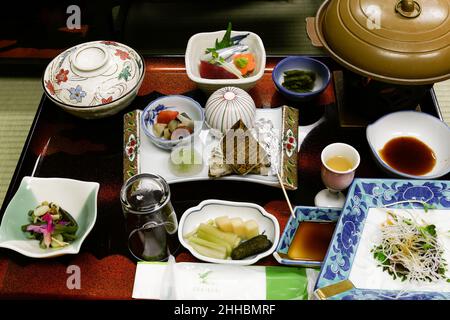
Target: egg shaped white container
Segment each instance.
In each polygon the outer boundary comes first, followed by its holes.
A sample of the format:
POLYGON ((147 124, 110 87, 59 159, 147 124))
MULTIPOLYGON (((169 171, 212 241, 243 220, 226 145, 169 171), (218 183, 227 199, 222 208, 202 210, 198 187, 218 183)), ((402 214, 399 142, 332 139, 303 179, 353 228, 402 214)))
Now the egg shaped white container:
POLYGON ((253 128, 254 124, 256 112, 256 107, 254 102, 250 95, 245 91, 236 87, 224 87, 214 92, 209 98, 205 107, 205 113, 207 124, 211 127, 224 133, 232 127, 238 120, 242 120, 245 125, 249 128, 253 128))

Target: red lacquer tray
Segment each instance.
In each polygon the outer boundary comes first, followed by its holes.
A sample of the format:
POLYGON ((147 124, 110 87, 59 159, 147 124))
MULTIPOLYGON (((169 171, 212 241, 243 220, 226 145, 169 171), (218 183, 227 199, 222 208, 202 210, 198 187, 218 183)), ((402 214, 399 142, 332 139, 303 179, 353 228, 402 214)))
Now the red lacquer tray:
MULTIPOLYGON (((51 259, 31 259, 5 249, 0 249, 0 297, 57 297, 91 299, 131 299, 136 263, 127 253, 124 223, 118 194, 123 182, 123 115, 132 110, 141 109, 158 96, 168 94, 187 94, 204 105, 207 98, 187 77, 184 67, 184 58, 179 57, 146 58, 146 75, 138 96, 129 108, 111 118, 92 121, 79 119, 65 113, 43 95, 41 102, 1 210, 1 216, 24 176, 31 175, 34 169, 37 177, 60 177, 99 182, 98 217, 95 227, 83 244, 80 254, 51 259), (71 264, 78 266, 81 272, 81 288, 71 290, 67 286, 71 264)), ((320 152, 327 144, 338 141, 349 143, 357 148, 361 155, 361 164, 357 172, 358 177, 386 177, 385 173, 379 170, 372 158, 365 137, 365 129, 342 129, 339 125, 333 81, 319 98, 308 103, 296 104, 286 101, 276 90, 271 78, 271 70, 281 58, 268 58, 265 75, 250 92, 258 107, 275 107, 286 104, 300 109, 300 126, 312 124, 326 114, 326 120, 310 133, 301 146, 298 166, 299 190, 288 192, 293 205, 313 205, 314 195, 323 188, 320 176, 320 152)), ((278 218, 282 231, 290 215, 280 189, 267 186, 235 181, 199 181, 171 185, 172 202, 179 217, 188 208, 196 205, 203 200, 212 198, 227 200, 253 202, 263 206, 278 218)), ((431 92, 421 109, 437 116, 437 109, 431 92)), ((177 261, 196 261, 187 251, 183 249, 177 254, 177 261)), ((333 70, 339 69, 330 58, 318 57, 333 70)), ((273 257, 268 257, 258 263, 266 265, 277 264, 273 257)))

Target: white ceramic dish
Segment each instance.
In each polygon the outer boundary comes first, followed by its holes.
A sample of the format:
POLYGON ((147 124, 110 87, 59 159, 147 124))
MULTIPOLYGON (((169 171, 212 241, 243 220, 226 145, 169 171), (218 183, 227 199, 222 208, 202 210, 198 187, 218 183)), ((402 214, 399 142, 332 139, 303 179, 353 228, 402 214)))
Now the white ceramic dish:
MULTIPOLYGON (((140 125, 138 141, 140 139, 139 151, 137 154, 137 159, 138 173, 153 173, 162 176, 170 184, 192 181, 207 180, 211 179, 208 175, 208 163, 212 148, 219 142, 205 125, 199 136, 194 139, 194 148, 202 157, 204 166, 201 171, 189 176, 184 176, 176 175, 171 169, 169 164, 170 158, 170 151, 158 147, 146 137, 140 125)), ((233 175, 219 178, 225 180, 245 181, 273 186, 279 186, 278 178, 274 175, 265 176, 250 174, 245 176, 233 175)), ((270 119, 276 128, 280 129, 282 125, 282 108, 274 108, 272 109, 257 109, 256 114, 256 120, 261 119, 270 119)))
POLYGON ((141 118, 141 127, 146 136, 157 146, 164 149, 171 149, 178 145, 181 142, 185 142, 192 139, 199 134, 203 126, 205 117, 203 109, 198 102, 189 97, 181 95, 169 95, 153 100, 143 111, 141 118), (157 119, 159 112, 164 110, 172 110, 177 111, 180 113, 186 113, 194 122, 194 130, 192 134, 184 139, 180 140, 169 140, 157 137, 154 133, 153 126, 157 119))
POLYGON ((97 196, 99 188, 99 184, 95 182, 87 182, 75 180, 59 178, 47 178, 25 177, 22 180, 18 190, 6 209, 0 227, 0 247, 7 248, 18 252, 26 256, 36 258, 46 258, 60 256, 66 254, 77 254, 79 251, 83 242, 92 229, 96 221, 97 215, 97 196), (57 203, 75 219, 79 228, 76 234, 77 239, 67 246, 60 249, 44 249, 40 248, 38 240, 33 240, 27 239, 25 233, 21 231, 21 226, 29 223, 27 214, 30 209, 33 209, 43 201, 48 201, 57 203))
POLYGON ((133 49, 125 45, 112 41, 94 41, 80 44, 66 50, 51 61, 45 70, 42 80, 44 90, 48 98, 66 111, 76 116, 89 119, 106 117, 115 114, 129 105, 136 96, 144 78, 145 70, 145 63, 142 57, 133 49))
POLYGON ((223 30, 221 31, 195 34, 189 39, 185 54, 185 61, 186 71, 189 79, 196 83, 199 88, 210 94, 211 93, 216 90, 226 86, 231 86, 238 87, 247 91, 251 89, 263 75, 266 63, 266 52, 261 38, 255 33, 244 31, 232 31, 231 36, 250 34, 241 43, 249 46, 256 57, 257 66, 252 76, 242 79, 205 79, 200 77, 199 70, 200 58, 204 53, 205 49, 214 45, 216 39, 221 40, 227 30, 223 30))
POLYGON ((253 128, 256 111, 256 107, 254 101, 250 95, 242 89, 235 87, 224 87, 214 92, 208 99, 205 106, 205 116, 207 124, 211 127, 222 132, 224 135, 238 120, 242 120, 245 125, 249 128, 253 128))
POLYGON ((250 265, 271 254, 277 246, 280 235, 279 224, 276 218, 272 215, 266 212, 261 206, 251 203, 223 201, 221 200, 207 200, 200 203, 198 206, 188 209, 182 216, 179 223, 178 236, 180 243, 192 253, 198 259, 206 262, 237 265, 250 265), (273 244, 271 248, 263 253, 240 260, 232 260, 216 259, 203 256, 197 252, 184 240, 183 235, 193 231, 200 223, 204 223, 210 219, 214 219, 219 216, 240 217, 244 220, 254 219, 258 223, 260 234, 264 233, 273 244))
POLYGON ((386 115, 367 127, 366 132, 366 136, 374 156, 380 166, 389 173, 396 176, 405 177, 413 179, 435 179, 445 175, 450 172, 450 129, 445 123, 434 117, 424 113, 413 111, 401 111, 386 115), (436 156, 436 165, 429 173, 420 176, 412 175, 400 172, 389 166, 381 157, 379 153, 386 143, 394 138, 403 136, 414 137, 426 144, 433 150, 436 156))

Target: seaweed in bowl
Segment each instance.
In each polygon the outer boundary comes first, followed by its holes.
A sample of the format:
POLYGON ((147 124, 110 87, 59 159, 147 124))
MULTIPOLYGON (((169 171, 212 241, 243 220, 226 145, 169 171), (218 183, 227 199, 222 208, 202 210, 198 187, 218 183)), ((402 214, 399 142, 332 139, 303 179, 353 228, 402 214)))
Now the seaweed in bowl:
POLYGON ((328 67, 323 63, 316 59, 304 56, 290 56, 280 61, 275 67, 272 73, 272 79, 278 91, 287 98, 294 101, 304 101, 312 99, 319 96, 327 87, 331 79, 331 73, 328 67))
POLYGON ((313 90, 316 77, 316 73, 308 70, 301 70, 295 69, 293 70, 288 70, 283 72, 283 79, 282 86, 291 91, 301 93, 310 92, 313 90))

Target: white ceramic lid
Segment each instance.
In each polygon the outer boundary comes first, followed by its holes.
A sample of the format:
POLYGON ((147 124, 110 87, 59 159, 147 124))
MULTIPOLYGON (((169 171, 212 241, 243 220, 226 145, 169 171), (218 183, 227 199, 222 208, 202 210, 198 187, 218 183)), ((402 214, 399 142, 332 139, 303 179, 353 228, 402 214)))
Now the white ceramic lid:
POLYGON ((52 60, 46 69, 43 78, 44 90, 50 98, 69 106, 76 107, 91 107, 111 103, 124 97, 138 86, 145 72, 143 59, 135 50, 125 45, 112 41, 94 41, 81 44, 68 49, 52 60))

